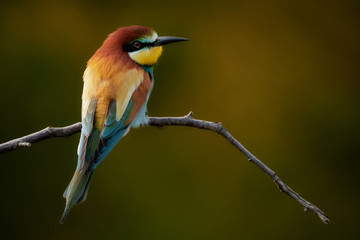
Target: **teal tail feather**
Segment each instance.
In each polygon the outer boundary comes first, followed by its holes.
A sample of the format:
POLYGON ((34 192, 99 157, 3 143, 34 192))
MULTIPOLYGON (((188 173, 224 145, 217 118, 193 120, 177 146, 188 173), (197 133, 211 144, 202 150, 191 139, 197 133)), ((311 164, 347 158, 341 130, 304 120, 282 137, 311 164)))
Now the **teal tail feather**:
POLYGON ((66 217, 68 214, 70 210, 70 207, 66 206, 62 216, 60 220, 60 223, 63 224, 66 218, 66 217))
POLYGON ((64 198, 66 198, 66 205, 62 216, 60 220, 60 223, 64 223, 65 219, 68 214, 70 210, 74 205, 79 204, 85 200, 87 196, 88 191, 90 182, 93 172, 94 171, 88 172, 84 171, 86 170, 82 170, 80 171, 76 170, 72 179, 70 183, 66 189, 63 195, 64 198))

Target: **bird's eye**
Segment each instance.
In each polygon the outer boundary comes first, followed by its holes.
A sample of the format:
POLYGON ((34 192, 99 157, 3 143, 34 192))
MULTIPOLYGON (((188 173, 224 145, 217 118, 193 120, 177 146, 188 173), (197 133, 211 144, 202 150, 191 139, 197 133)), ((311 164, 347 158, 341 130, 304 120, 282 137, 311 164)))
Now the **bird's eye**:
POLYGON ((134 47, 138 49, 141 47, 141 43, 139 41, 135 41, 133 44, 133 48, 134 47))

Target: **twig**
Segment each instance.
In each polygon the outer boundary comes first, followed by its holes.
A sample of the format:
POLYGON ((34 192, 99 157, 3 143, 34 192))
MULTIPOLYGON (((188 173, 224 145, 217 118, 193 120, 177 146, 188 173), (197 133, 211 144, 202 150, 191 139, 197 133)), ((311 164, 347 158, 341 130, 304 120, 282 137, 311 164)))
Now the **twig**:
MULTIPOLYGON (((309 210, 315 213, 320 218, 322 222, 326 224, 330 222, 329 218, 317 207, 304 199, 285 184, 276 174, 276 173, 264 164, 252 154, 224 128, 221 123, 207 121, 195 119, 192 118, 193 113, 191 111, 188 115, 181 117, 149 117, 148 126, 152 126, 161 127, 173 125, 180 126, 186 126, 213 131, 219 134, 229 141, 234 146, 251 162, 257 166, 273 180, 281 192, 285 193, 303 206, 305 211, 309 210)), ((3 153, 15 150, 21 147, 29 147, 34 143, 53 137, 64 137, 73 135, 81 130, 81 122, 69 126, 56 128, 48 127, 42 130, 20 138, 9 141, 0 145, 0 154, 3 153)))

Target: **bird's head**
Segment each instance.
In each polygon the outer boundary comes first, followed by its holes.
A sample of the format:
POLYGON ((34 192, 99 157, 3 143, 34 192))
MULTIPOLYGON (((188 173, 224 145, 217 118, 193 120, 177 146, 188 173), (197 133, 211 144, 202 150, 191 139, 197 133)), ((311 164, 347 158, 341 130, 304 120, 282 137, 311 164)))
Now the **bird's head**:
POLYGON ((118 29, 109 35, 102 45, 88 62, 88 66, 92 66, 93 71, 96 71, 104 77, 108 77, 118 71, 118 67, 124 67, 135 63, 146 69, 151 69, 154 64, 156 63, 162 52, 162 46, 166 44, 182 41, 186 41, 189 39, 174 37, 158 37, 157 33, 152 29, 148 27, 138 26, 134 25, 134 26, 123 27, 118 29))
POLYGON ((160 56, 162 52, 162 46, 171 43, 182 41, 186 41, 189 40, 185 38, 173 37, 159 37, 157 33, 153 30, 151 28, 138 26, 129 26, 129 40, 123 44, 123 51, 127 52, 132 60, 138 64, 142 66, 151 66, 155 64, 160 56))
POLYGON ((114 37, 120 40, 122 51, 127 53, 131 59, 139 65, 144 66, 151 66, 155 64, 160 56, 162 52, 162 46, 171 43, 182 41, 189 41, 185 38, 173 37, 159 37, 157 33, 149 27, 135 26, 127 26, 119 29, 113 33, 114 37))

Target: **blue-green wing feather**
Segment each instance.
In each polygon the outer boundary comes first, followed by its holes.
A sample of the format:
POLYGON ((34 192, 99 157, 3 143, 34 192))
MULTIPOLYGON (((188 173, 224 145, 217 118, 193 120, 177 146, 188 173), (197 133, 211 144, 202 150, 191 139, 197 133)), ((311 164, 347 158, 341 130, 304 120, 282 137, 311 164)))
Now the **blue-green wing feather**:
POLYGON ((82 127, 80 139, 78 149, 78 160, 77 169, 79 170, 89 162, 89 156, 93 155, 94 151, 96 148, 99 139, 95 136, 99 136, 97 129, 93 128, 94 122, 94 118, 97 101, 96 99, 91 99, 89 104, 87 108, 85 116, 82 119, 82 127))
POLYGON ((129 119, 132 112, 133 107, 134 103, 130 98, 130 100, 125 111, 123 115, 119 121, 116 121, 116 102, 112 101, 109 106, 108 113, 106 118, 104 127, 101 133, 101 138, 104 139, 108 139, 115 135, 119 130, 125 127, 129 127, 124 123, 129 119))
POLYGON ((94 100, 94 104, 92 101, 89 105, 86 116, 84 117, 82 122, 83 126, 78 151, 78 170, 85 166, 88 171, 93 171, 97 166, 105 157, 111 150, 126 132, 129 128, 129 124, 125 124, 130 117, 134 104, 132 100, 130 100, 124 113, 122 117, 118 122, 116 119, 116 102, 112 101, 109 106, 107 116, 105 120, 105 124, 101 133, 98 129, 93 127, 94 124, 93 119, 93 112, 96 106, 96 100, 94 100))
POLYGON ((93 171, 105 157, 112 149, 121 138, 128 130, 130 124, 126 124, 127 120, 130 118, 134 104, 132 100, 130 100, 125 111, 123 115, 119 121, 116 120, 116 102, 112 101, 109 106, 107 116, 105 120, 105 124, 101 133, 99 137, 99 141, 96 149, 92 157, 91 167, 90 165, 88 170, 93 171))

